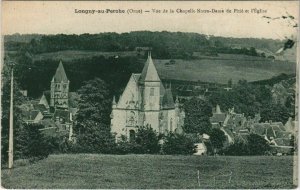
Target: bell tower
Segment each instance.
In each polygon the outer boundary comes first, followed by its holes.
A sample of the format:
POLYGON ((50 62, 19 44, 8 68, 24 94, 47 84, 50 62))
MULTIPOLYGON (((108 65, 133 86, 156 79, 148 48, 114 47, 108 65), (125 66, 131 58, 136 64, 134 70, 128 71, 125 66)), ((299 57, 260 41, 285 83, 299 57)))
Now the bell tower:
POLYGON ((140 77, 138 82, 140 95, 139 96, 140 107, 141 113, 143 116, 143 125, 148 125, 154 129, 154 130, 159 131, 159 120, 160 106, 161 82, 151 56, 151 54, 149 51, 148 56, 148 57, 140 77))
POLYGON ((70 82, 67 77, 63 66, 62 61, 60 61, 60 62, 56 71, 56 72, 51 81, 51 85, 50 89, 51 93, 50 100, 50 107, 66 109, 68 109, 69 105, 68 99, 69 95, 69 84, 70 82))
POLYGON ((151 56, 151 52, 148 52, 148 57, 140 77, 139 82, 139 86, 141 90, 141 97, 142 109, 145 111, 159 111, 160 109, 160 93, 161 95, 160 89, 161 81, 159 77, 151 56))

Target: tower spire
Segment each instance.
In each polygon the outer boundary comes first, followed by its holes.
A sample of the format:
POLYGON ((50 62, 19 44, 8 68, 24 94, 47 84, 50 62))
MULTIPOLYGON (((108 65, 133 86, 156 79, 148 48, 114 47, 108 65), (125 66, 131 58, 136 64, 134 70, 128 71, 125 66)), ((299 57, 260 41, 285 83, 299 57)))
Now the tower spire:
POLYGON ((114 95, 113 97, 112 108, 116 108, 116 100, 114 95))
POLYGON ((68 79, 65 72, 62 62, 62 60, 60 60, 60 61, 55 74, 53 77, 53 80, 56 82, 63 82, 61 81, 65 82, 68 82, 68 79))
POLYGON ((144 67, 141 74, 139 81, 140 83, 147 82, 160 82, 160 78, 159 77, 156 69, 151 56, 151 51, 148 51, 148 57, 144 67))
POLYGON ((114 97, 113 95, 113 103, 111 104, 116 105, 115 95, 114 97))

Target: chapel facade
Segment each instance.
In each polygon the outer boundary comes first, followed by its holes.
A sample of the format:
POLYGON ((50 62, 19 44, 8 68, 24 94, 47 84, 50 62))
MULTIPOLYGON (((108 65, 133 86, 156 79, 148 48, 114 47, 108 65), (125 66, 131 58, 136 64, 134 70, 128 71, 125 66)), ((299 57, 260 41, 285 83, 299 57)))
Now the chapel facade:
POLYGON ((159 133, 165 134, 171 132, 182 133, 182 127, 184 123, 184 113, 180 108, 178 99, 177 97, 175 103, 172 95, 171 86, 164 88, 151 57, 151 53, 149 53, 144 67, 141 73, 133 73, 130 78, 125 89, 117 102, 115 97, 113 97, 111 119, 111 132, 116 135, 116 141, 123 135, 129 140, 134 139, 138 126, 149 126, 159 133))

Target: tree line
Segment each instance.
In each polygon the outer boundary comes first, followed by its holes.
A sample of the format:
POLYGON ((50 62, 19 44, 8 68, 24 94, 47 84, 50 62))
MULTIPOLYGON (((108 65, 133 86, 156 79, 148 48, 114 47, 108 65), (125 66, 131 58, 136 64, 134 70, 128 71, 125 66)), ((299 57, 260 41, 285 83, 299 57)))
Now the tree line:
POLYGON ((55 52, 65 50, 83 50, 109 52, 120 51, 138 51, 139 47, 145 48, 146 47, 151 48, 154 56, 158 58, 171 59, 179 58, 184 59, 192 58, 193 52, 201 52, 208 55, 215 55, 219 53, 240 54, 255 56, 265 56, 262 54, 257 52, 256 49, 267 49, 273 52, 280 48, 282 42, 278 40, 258 39, 250 39, 246 38, 240 39, 234 38, 216 37, 212 36, 208 37, 206 35, 194 33, 173 32, 161 31, 163 32, 135 31, 137 32, 124 33, 120 34, 116 33, 85 34, 75 35, 76 34, 68 35, 64 34, 50 35, 37 35, 37 37, 31 36, 28 37, 27 42, 19 36, 15 36, 15 41, 13 36, 6 36, 4 40, 5 49, 13 51, 27 51, 34 54, 49 52, 55 52))

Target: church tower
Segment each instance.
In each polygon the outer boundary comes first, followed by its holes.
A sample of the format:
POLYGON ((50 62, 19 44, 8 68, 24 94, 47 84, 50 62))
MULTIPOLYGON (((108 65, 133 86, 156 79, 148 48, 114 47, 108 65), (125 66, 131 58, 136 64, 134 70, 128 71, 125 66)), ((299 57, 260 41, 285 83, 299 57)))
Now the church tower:
POLYGON ((142 105, 141 106, 144 111, 159 111, 160 109, 160 88, 161 82, 151 57, 151 53, 149 51, 148 56, 148 58, 146 62, 140 77, 139 82, 139 86, 141 90, 141 101, 142 105))
POLYGON ((53 77, 51 81, 51 88, 50 107, 66 109, 68 109, 69 105, 68 106, 69 87, 69 83, 70 83, 67 77, 63 66, 63 65, 61 60, 54 76, 53 77))
POLYGON ((159 124, 159 120, 158 120, 160 108, 160 99, 161 91, 160 93, 161 85, 161 81, 159 77, 151 56, 151 52, 148 52, 148 57, 140 77, 139 79, 140 103, 140 107, 142 112, 144 112, 144 125, 151 124, 151 127, 154 129, 158 128, 159 124))

